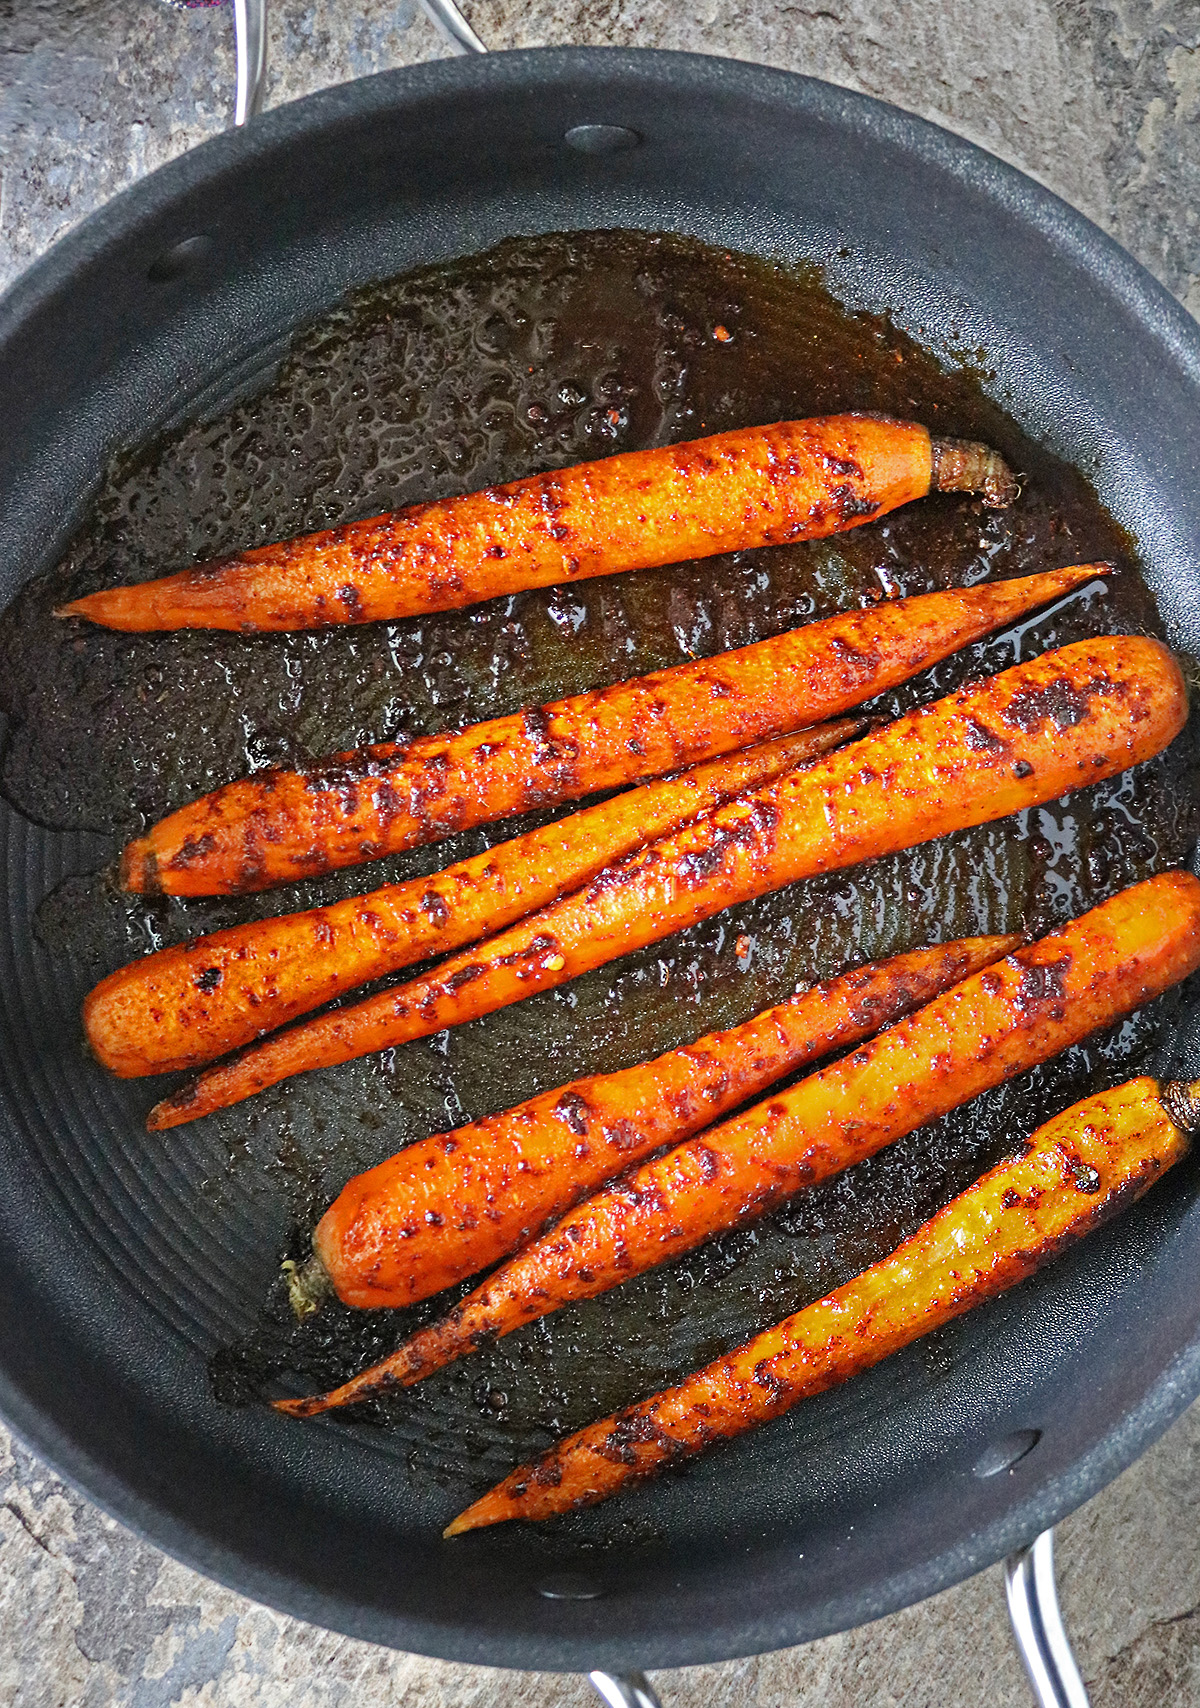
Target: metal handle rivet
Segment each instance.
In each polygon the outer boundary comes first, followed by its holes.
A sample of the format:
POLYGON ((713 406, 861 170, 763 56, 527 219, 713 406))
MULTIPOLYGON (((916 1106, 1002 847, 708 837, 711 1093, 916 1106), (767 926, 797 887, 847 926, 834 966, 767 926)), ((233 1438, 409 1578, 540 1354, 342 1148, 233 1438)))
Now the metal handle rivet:
POLYGON ((153 283, 163 283, 179 277, 207 255, 213 247, 213 239, 207 235, 197 235, 181 241, 165 251, 152 263, 147 272, 147 278, 153 283))
POLYGON ((980 1456, 973 1467, 975 1475, 982 1479, 997 1475, 1013 1466, 1036 1447, 1041 1438, 1041 1430, 1027 1429, 1014 1432, 989 1446, 980 1456))
POLYGON ((605 124, 581 124, 568 129, 563 139, 567 146, 583 154, 598 155, 625 151, 639 146, 642 141, 640 134, 634 130, 620 126, 605 124))
POLYGON ((604 1593, 603 1588, 593 1580, 581 1574, 567 1572, 547 1577, 536 1585, 537 1593, 546 1599, 580 1601, 596 1599, 604 1593))

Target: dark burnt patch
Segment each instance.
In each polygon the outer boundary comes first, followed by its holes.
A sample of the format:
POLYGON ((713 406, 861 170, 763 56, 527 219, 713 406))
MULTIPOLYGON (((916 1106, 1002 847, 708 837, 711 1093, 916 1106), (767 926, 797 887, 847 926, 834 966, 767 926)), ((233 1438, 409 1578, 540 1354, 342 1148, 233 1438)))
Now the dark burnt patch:
POLYGON ((1096 680, 1082 688, 1076 686, 1064 675, 1041 687, 1021 690, 1011 698, 1001 712, 1004 722, 1028 735, 1050 720, 1059 732, 1079 724, 1087 717, 1093 697, 1113 690, 1113 684, 1106 678, 1096 680))
POLYGON ((443 927, 449 917, 449 908, 445 898, 435 890, 429 889, 423 895, 421 901, 421 912, 427 916, 436 927, 443 927))
POLYGON ((965 720, 966 736, 966 743, 969 749, 976 752, 994 755, 1004 752, 1009 744, 975 717, 969 717, 965 720))
POLYGON ((363 607, 360 592, 357 586, 348 582, 337 589, 337 597, 345 610, 348 621, 356 623, 363 620, 363 607))
POLYGON ((641 1458, 640 1448, 655 1447, 667 1461, 687 1453, 686 1445, 659 1427, 653 1406, 618 1412, 603 1440, 593 1446, 600 1456, 622 1465, 636 1467, 641 1458))
POLYGON ((536 1488, 550 1488, 559 1486, 563 1478, 563 1467, 558 1455, 549 1455, 534 1466, 529 1476, 528 1484, 536 1488))
POLYGON ((853 481, 862 482, 865 478, 863 468, 852 459, 847 457, 838 457, 830 453, 824 453, 820 459, 829 472, 841 477, 847 482, 853 481))
POLYGON ((1046 1003, 1061 1003, 1065 997, 1066 979, 1072 963, 1071 955, 1065 955, 1057 961, 1025 966, 1017 987, 1017 1002, 1022 1007, 1046 1003))
POLYGON ((721 1171, 721 1157, 709 1144, 693 1141, 692 1152, 697 1161, 701 1178, 707 1183, 714 1181, 721 1171))
POLYGON ((729 856, 739 850, 751 853, 770 851, 779 821, 779 810, 773 799, 753 797, 732 823, 712 823, 706 840, 701 846, 687 851, 675 864, 676 877, 683 888, 699 888, 724 866, 729 856))
POLYGON ((552 1113, 559 1119, 563 1121, 574 1135, 581 1137, 586 1135, 589 1129, 590 1106, 582 1095, 576 1092, 564 1091, 554 1105, 552 1113))
POLYGON ((186 838, 176 854, 166 863, 168 870, 184 871, 197 862, 201 861, 216 847, 216 838, 209 832, 195 838, 186 838))
POLYGON ((829 510, 842 525, 874 517, 882 507, 879 502, 865 497, 851 485, 840 485, 832 488, 829 493, 829 510))
POLYGON ((885 1005, 881 996, 876 994, 862 998, 850 1008, 849 1013, 856 1026, 864 1027, 873 1026, 879 1023, 885 1009, 885 1005))
POLYGON ((1067 1163, 1072 1184, 1082 1193, 1093 1195, 1101 1190, 1102 1182, 1100 1174, 1094 1167, 1075 1156, 1067 1163))
POLYGON ((642 1140, 642 1129, 633 1119, 618 1117, 605 1121, 602 1131, 603 1138, 608 1145, 619 1153, 630 1151, 638 1148, 642 1140))
POLYGON ((485 966, 478 964, 469 964, 456 970, 440 979, 440 984, 444 990, 453 993, 484 976, 487 970, 485 966))
POLYGON ((550 738, 550 720, 545 707, 533 707, 525 710, 522 716, 523 729, 531 747, 531 758, 535 764, 545 764, 554 757, 554 748, 550 738))

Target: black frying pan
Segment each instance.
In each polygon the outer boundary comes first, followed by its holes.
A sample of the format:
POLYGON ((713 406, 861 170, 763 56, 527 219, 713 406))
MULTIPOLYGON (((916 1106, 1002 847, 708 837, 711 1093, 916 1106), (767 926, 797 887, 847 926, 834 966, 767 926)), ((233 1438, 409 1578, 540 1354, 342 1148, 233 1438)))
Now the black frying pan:
MULTIPOLYGON (((8 811, 1 817, 8 917, 0 947, 0 1251, 0 1408, 37 1450, 116 1515, 196 1567, 265 1602, 356 1636, 457 1660, 565 1670, 697 1663, 789 1645, 887 1613, 977 1571, 1078 1505, 1142 1451, 1200 1389, 1197 1174, 1185 1172, 1036 1282, 953 1327, 945 1379, 873 1389, 816 1453, 796 1458, 785 1422, 632 1499, 655 1501, 656 1541, 614 1552, 494 1531, 449 1548, 437 1539, 446 1501, 438 1489, 406 1480, 365 1434, 295 1426, 263 1410, 216 1407, 191 1325, 193 1300, 171 1278, 179 1242, 199 1242, 219 1266, 223 1248, 186 1155, 140 1148, 124 1105, 80 1057, 57 998, 53 966, 31 943, 30 907, 62 873, 95 865, 109 844, 41 831, 8 811)), ((434 64, 331 89, 209 143, 118 197, 30 270, 0 307, 0 596, 54 561, 112 452, 135 443, 359 282, 486 247, 507 234, 622 226, 687 232, 749 252, 815 258, 843 299, 887 311, 913 331, 952 324, 963 348, 986 347, 1005 403, 1031 435, 1092 474, 1102 499, 1133 534, 1175 643, 1200 645, 1200 333, 1167 294, 1095 228, 1029 180, 946 133, 862 97, 779 71, 684 55, 563 49, 434 64), (563 142, 577 125, 619 126, 638 145, 594 153, 563 142)))

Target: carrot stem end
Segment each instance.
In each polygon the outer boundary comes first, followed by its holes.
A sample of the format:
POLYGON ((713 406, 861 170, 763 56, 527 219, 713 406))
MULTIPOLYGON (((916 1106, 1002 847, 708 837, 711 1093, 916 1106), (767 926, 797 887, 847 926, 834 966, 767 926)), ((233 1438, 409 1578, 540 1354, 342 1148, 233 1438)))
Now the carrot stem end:
POLYGON ((288 1290, 289 1303, 298 1321, 302 1322, 316 1314, 333 1291, 333 1285, 328 1272, 318 1256, 314 1252, 303 1264, 286 1259, 281 1266, 288 1290))

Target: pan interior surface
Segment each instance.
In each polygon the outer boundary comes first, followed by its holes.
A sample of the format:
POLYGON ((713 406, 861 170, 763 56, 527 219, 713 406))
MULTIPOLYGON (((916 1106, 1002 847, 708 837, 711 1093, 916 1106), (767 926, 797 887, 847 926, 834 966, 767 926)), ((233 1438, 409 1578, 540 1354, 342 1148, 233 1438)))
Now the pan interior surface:
MULTIPOLYGON (((152 718, 97 698, 89 732, 16 723, 5 761, 6 787, 30 817, 4 810, 9 922, 2 953, 6 1202, 0 1206, 3 1404, 16 1425, 91 1493, 175 1552, 254 1595, 344 1631, 447 1657, 540 1667, 680 1664, 769 1649, 872 1617, 973 1571, 1086 1497, 1158 1432, 1196 1391, 1195 1175, 1186 1165, 1142 1207, 1024 1289, 691 1471, 569 1525, 439 1542, 471 1455, 485 1481, 511 1464, 514 1433, 581 1422, 570 1408, 610 1397, 601 1332, 581 1321, 526 1340, 525 1372, 485 1361, 399 1425, 300 1428, 257 1407, 214 1404, 207 1360, 236 1338, 244 1352, 216 1369, 228 1398, 274 1355, 254 1316, 290 1221, 371 1154, 379 1128, 326 1134, 327 1179, 305 1171, 315 1121, 338 1127, 336 1103, 313 1104, 288 1142, 284 1101, 251 1119, 240 1166, 236 1124, 147 1143, 138 1133, 145 1089, 114 1086, 81 1059, 70 1018, 90 952, 111 953, 114 901, 82 881, 115 847, 86 759, 89 735, 136 806, 154 812, 207 781, 195 767, 277 762, 294 720, 237 754, 232 723, 162 729, 164 757, 193 741, 191 760, 137 769, 152 718), (256 1188, 259 1139, 280 1167, 256 1188), (473 1416, 473 1444, 445 1429, 473 1416), (72 972, 54 951, 75 932, 72 972)), ((1010 171, 917 121, 799 78, 681 56, 561 52, 391 74, 299 103, 149 179, 69 239, 10 295, 0 322, 0 379, 20 421, 1 454, 4 599, 55 562, 113 456, 271 390, 293 333, 365 282, 488 248, 517 233, 660 232, 786 263, 818 265, 833 297, 892 321, 861 324, 916 373, 883 407, 923 396, 922 344, 952 366, 938 399, 949 429, 1015 417, 1014 448, 1083 470, 1121 527, 1087 534, 1080 500, 1057 488, 1059 511, 1078 520, 1063 558, 1136 554, 1176 647, 1197 649, 1196 334, 1171 302, 1093 229, 1010 171), (611 156, 578 154, 563 138, 584 123, 620 124, 641 142, 611 156)), ((768 609, 751 558, 642 583, 640 623, 602 582, 518 616, 498 694, 605 679, 744 640, 863 593, 879 548, 852 544, 790 568, 792 608, 768 609)), ((442 464, 413 471, 415 497, 520 453, 550 463, 618 447, 605 432, 651 442, 734 423, 759 330, 736 315, 753 290, 732 260, 728 296, 710 271, 677 303, 648 287, 678 369, 738 356, 725 403, 715 367, 703 422, 671 414, 688 389, 668 367, 630 391, 617 367, 566 361, 545 397, 513 399, 484 447, 437 441, 442 464)), ((1188 853, 1190 771, 1164 767, 1135 812, 1107 799, 1086 826, 1099 894, 1188 853), (1121 837, 1128 820, 1161 828, 1152 848, 1121 837)), ((718 1298, 715 1263, 741 1275, 742 1332, 801 1303, 788 1292, 825 1273, 778 1253, 816 1250, 826 1229, 801 1215, 761 1249, 744 1243, 653 1285, 718 1298)), ((331 745, 378 736, 386 697, 368 638, 331 659, 308 728, 331 745)), ((1116 1035, 1038 1086, 1052 1108, 1135 1058, 1163 1068, 1190 1041, 1190 1011, 1178 1003, 1116 1035)), ((486 686, 430 635, 395 667, 427 696, 406 718, 487 715, 486 686)), ((491 1106, 484 1053, 426 1062, 413 1124, 427 1131, 491 1106)), ((1068 898, 1043 881, 1069 843, 1063 815, 1025 830, 1025 863, 1003 892, 1061 914, 1068 898)), ((7 698, 54 682, 49 635, 8 658, 7 698)), ((639 1343, 651 1386, 696 1354, 659 1311, 666 1338, 639 1343)), ((763 977, 720 985, 751 1012, 794 967, 765 953, 763 977)), ((509 316, 481 329, 471 360, 485 367, 506 337, 556 337, 509 316)), ((1104 616, 1110 627, 1154 627, 1132 572, 1104 616)), ((960 506, 957 550, 1024 561, 960 506)), ((393 1064, 372 1068, 372 1097, 346 1103, 360 1115, 412 1090, 393 1064)), ((537 1053, 536 1018, 518 1009, 502 1035, 508 1060, 537 1053)), ((674 986, 657 999, 650 960, 637 989, 663 1027, 680 1026, 674 986)), ((1053 614, 1026 638, 1033 649, 1073 638, 1082 610, 1053 614)), ((145 940, 180 925, 149 910, 118 922, 145 940)), ((116 516, 112 536, 154 538, 153 521, 116 516)), ((941 1161, 971 1141, 966 1121, 941 1135, 941 1161)), ((129 638, 111 644, 115 679, 130 682, 129 638)), ((604 264, 598 238, 582 237, 578 273, 604 264)), ((188 680, 158 679, 166 721, 188 680)), ((831 390, 802 412, 870 402, 831 390)), ((915 514, 897 562, 915 560, 923 524, 915 514)), ((201 673, 201 648, 159 659, 201 673)), ((309 488, 337 488, 337 474, 315 466, 309 488)), ((804 401, 782 379, 776 414, 804 401)), ((763 915, 763 942, 779 940, 780 915, 763 915)), ((615 1333, 605 1355, 615 1369, 628 1352, 615 1333)), ((1028 1122, 1033 1102, 992 1113, 1028 1122)), ((614 1024, 606 1049, 634 1048, 614 1024)), ((996 916, 955 929, 1008 929, 996 916)))

